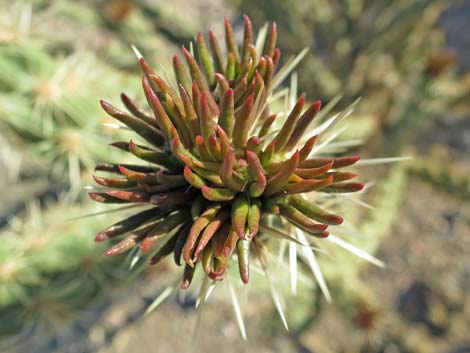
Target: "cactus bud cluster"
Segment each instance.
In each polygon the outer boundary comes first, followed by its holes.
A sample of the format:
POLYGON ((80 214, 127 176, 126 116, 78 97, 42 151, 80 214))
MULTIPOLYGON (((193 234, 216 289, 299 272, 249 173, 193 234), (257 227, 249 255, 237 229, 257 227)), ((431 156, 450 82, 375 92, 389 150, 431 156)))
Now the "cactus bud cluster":
POLYGON ((248 283, 250 250, 270 236, 262 234, 263 226, 269 217, 281 217, 311 236, 323 238, 329 235, 327 226, 340 224, 343 219, 320 208, 304 196, 311 192, 334 193, 353 192, 363 189, 363 183, 351 181, 357 175, 339 170, 355 163, 359 157, 311 157, 317 136, 308 136, 310 124, 322 107, 319 100, 308 105, 303 94, 284 118, 270 112, 269 99, 285 73, 285 67, 279 68, 281 52, 276 46, 277 31, 274 22, 264 37, 256 41, 250 20, 245 15, 242 47, 237 45, 230 22, 225 20, 226 56, 213 32, 209 32, 208 42, 201 33, 196 36, 196 54, 182 47, 182 57, 173 57, 173 66, 177 88, 156 74, 143 56, 139 58, 143 72, 142 85, 150 111, 140 107, 127 95, 122 94, 121 99, 127 111, 120 110, 106 101, 100 101, 104 111, 139 134, 141 142, 132 140, 115 142, 111 145, 128 152, 147 163, 138 165, 120 164, 98 164, 95 171, 106 172, 106 176, 95 176, 95 181, 107 189, 89 193, 93 200, 106 203, 133 203, 148 207, 102 231, 96 237, 96 241, 124 237, 106 251, 105 255, 116 255, 137 246, 144 252, 149 252, 151 265, 172 254, 176 265, 185 265, 181 287, 188 288, 199 263, 208 278, 222 280, 233 254, 237 255, 241 281, 248 283))

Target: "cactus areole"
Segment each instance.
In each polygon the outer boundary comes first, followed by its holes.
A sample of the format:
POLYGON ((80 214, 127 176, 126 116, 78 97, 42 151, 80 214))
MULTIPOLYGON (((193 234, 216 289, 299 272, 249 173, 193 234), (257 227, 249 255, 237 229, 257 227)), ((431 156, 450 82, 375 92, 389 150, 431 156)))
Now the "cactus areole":
POLYGON ((95 170, 106 175, 93 177, 106 190, 89 194, 93 200, 105 203, 124 203, 142 205, 142 210, 100 232, 96 237, 96 242, 121 237, 120 241, 106 251, 105 256, 116 255, 138 246, 143 253, 147 252, 150 264, 155 264, 168 255, 172 255, 177 265, 184 265, 182 288, 188 288, 198 265, 211 280, 223 280, 232 256, 237 255, 240 277, 244 283, 249 282, 249 257, 261 256, 263 245, 270 236, 266 229, 276 216, 312 236, 323 238, 329 235, 327 226, 340 224, 343 219, 320 208, 311 201, 310 192, 337 193, 358 191, 364 187, 362 183, 350 181, 356 174, 338 170, 356 163, 359 157, 313 157, 312 152, 317 136, 309 136, 309 126, 321 108, 319 100, 308 105, 302 94, 291 110, 280 116, 270 113, 270 99, 275 89, 287 75, 291 61, 279 68, 281 53, 276 46, 277 31, 274 23, 255 41, 251 22, 245 15, 243 43, 240 47, 236 43, 230 22, 225 20, 226 55, 212 31, 206 39, 201 33, 196 36, 195 54, 182 47, 182 59, 177 55, 172 60, 177 87, 157 75, 143 57, 138 58, 143 71, 142 84, 149 109, 141 108, 124 93, 120 97, 127 111, 120 110, 107 102, 100 101, 104 110, 139 135, 139 143, 133 140, 114 142, 112 146, 129 152, 146 163, 134 164, 98 164, 95 170))

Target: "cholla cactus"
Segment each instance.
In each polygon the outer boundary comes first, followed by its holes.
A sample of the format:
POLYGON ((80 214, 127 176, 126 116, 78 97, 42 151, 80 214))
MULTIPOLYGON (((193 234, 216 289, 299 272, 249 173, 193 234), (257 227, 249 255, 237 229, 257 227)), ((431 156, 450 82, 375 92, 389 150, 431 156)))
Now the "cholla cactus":
MULTIPOLYGON (((83 214, 90 211, 90 206, 95 213, 102 210, 102 205, 74 206, 62 200, 58 202, 47 201, 42 209, 37 202, 28 203, 26 212, 11 218, 0 234, 2 245, 0 249, 0 312, 3 319, 0 323, 0 337, 16 335, 21 331, 31 334, 42 342, 49 337, 50 333, 69 324, 86 308, 103 293, 107 293, 112 285, 120 285, 129 277, 127 269, 117 266, 118 259, 111 261, 104 261, 98 254, 103 250, 84 240, 91 231, 98 231, 101 221, 96 217, 90 217, 77 222, 63 222, 64 214, 83 214)), ((0 351, 7 351, 3 340, 0 344, 0 351)), ((24 348, 16 351, 29 351, 24 348)))
POLYGON ((92 199, 105 203, 134 203, 148 208, 103 230, 96 237, 97 242, 125 235, 124 239, 105 251, 106 256, 116 255, 137 246, 144 252, 150 252, 150 263, 154 264, 172 253, 176 264, 185 266, 181 288, 188 288, 198 262, 210 279, 219 280, 224 278, 232 253, 237 253, 241 280, 246 284, 249 279, 249 259, 252 250, 264 267, 263 246, 270 234, 286 234, 271 226, 279 216, 311 236, 323 238, 329 235, 326 227, 342 223, 342 217, 328 213, 305 196, 312 192, 333 193, 353 192, 363 189, 363 183, 350 181, 356 174, 337 170, 354 164, 360 157, 319 158, 311 155, 317 136, 309 132, 310 124, 320 110, 320 102, 316 101, 305 108, 305 97, 301 96, 281 123, 282 117, 272 114, 270 108, 273 92, 298 62, 299 57, 291 59, 278 70, 281 52, 276 46, 276 26, 261 31, 255 43, 251 21, 245 16, 242 48, 237 46, 230 23, 225 19, 226 57, 213 33, 209 31, 209 46, 201 33, 196 38, 198 60, 192 52, 182 48, 187 67, 177 55, 173 59, 177 89, 155 73, 144 58, 138 55, 143 71, 142 84, 151 112, 139 107, 124 93, 121 98, 128 111, 124 112, 104 101, 100 103, 107 113, 126 125, 146 141, 146 146, 134 141, 113 143, 114 147, 127 151, 151 165, 99 164, 96 170, 115 174, 119 177, 94 176, 97 183, 111 189, 89 193, 92 199))
MULTIPOLYGON (((74 53, 64 58, 57 58, 32 40, 26 40, 5 44, 0 47, 0 85, 2 92, 0 99, 0 126, 4 135, 13 142, 16 138, 16 146, 29 152, 34 163, 38 165, 35 171, 41 170, 56 180, 68 180, 74 191, 81 187, 81 171, 92 170, 97 160, 101 160, 109 151, 101 143, 103 137, 97 138, 97 131, 102 131, 102 122, 98 118, 101 113, 93 93, 101 84, 96 77, 109 76, 113 77, 101 86, 111 90, 116 83, 123 81, 123 75, 104 65, 93 55, 82 52, 74 53), (84 75, 85 71, 91 75, 84 75)), ((9 166, 15 162, 7 161, 9 166)), ((3 145, 0 150, 4 150, 3 145)))

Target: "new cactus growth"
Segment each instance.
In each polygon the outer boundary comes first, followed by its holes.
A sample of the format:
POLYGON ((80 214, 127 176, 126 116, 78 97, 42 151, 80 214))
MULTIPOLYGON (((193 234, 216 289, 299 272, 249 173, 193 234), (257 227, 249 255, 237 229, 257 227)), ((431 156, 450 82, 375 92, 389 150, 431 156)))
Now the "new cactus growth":
POLYGON ((360 157, 314 157, 312 153, 317 136, 309 132, 309 126, 322 107, 319 100, 308 105, 302 94, 285 118, 271 113, 270 100, 276 88, 289 73, 295 60, 291 60, 279 68, 281 53, 276 46, 277 31, 274 22, 268 32, 261 32, 256 42, 250 19, 245 16, 242 47, 237 45, 230 22, 225 19, 225 38, 227 55, 222 54, 221 46, 213 33, 209 32, 208 43, 202 34, 196 36, 196 55, 182 47, 183 60, 177 56, 172 59, 177 88, 157 75, 146 60, 138 55, 143 70, 142 85, 150 111, 140 107, 124 93, 120 97, 128 112, 119 109, 107 102, 100 102, 107 113, 132 129, 145 143, 121 141, 111 144, 149 163, 144 165, 98 164, 95 171, 113 174, 95 177, 95 181, 106 189, 89 193, 93 200, 105 203, 134 203, 147 208, 97 233, 96 242, 124 236, 104 253, 108 256, 117 255, 137 246, 144 252, 149 252, 151 265, 172 254, 176 265, 185 265, 181 288, 188 288, 198 263, 211 280, 223 280, 232 254, 237 254, 240 277, 244 283, 248 283, 251 249, 258 257, 269 234, 262 230, 270 229, 270 217, 280 217, 311 236, 322 238, 329 236, 328 226, 342 223, 342 217, 323 210, 307 197, 311 193, 346 193, 361 190, 364 184, 352 180, 357 174, 338 171, 355 163, 360 157))

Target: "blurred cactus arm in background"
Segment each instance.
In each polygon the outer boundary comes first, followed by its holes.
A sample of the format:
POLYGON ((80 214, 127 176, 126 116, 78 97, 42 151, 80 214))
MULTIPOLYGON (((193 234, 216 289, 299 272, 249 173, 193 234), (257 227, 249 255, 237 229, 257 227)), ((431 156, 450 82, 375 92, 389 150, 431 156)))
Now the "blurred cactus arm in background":
MULTIPOLYGON (((53 344, 59 335, 63 335, 97 303, 109 300, 110 293, 114 293, 125 287, 130 280, 128 269, 119 267, 115 261, 102 261, 101 254, 103 248, 85 240, 90 230, 98 231, 102 219, 94 217, 75 224, 61 221, 65 209, 82 214, 90 211, 90 207, 72 206, 61 203, 39 210, 37 205, 31 204, 25 217, 12 219, 9 226, 1 232, 4 237, 2 242, 0 262, 0 311, 2 315, 0 326, 0 335, 2 351, 9 351, 9 347, 18 352, 29 351, 36 349, 46 352, 55 347, 62 349, 61 345, 53 344)), ((108 215, 106 219, 115 218, 108 215)))

